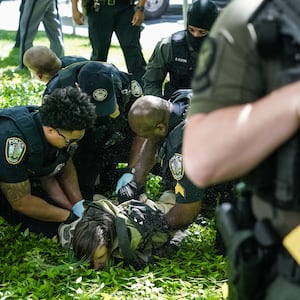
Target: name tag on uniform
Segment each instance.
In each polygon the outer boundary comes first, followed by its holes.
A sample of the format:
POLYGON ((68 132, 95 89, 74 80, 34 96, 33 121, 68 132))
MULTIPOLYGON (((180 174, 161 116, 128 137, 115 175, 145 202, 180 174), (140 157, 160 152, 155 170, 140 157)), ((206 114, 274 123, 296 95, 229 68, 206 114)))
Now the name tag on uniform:
POLYGON ((300 225, 298 225, 298 226, 285 236, 283 240, 283 245, 298 264, 299 266, 300 264, 300 225))

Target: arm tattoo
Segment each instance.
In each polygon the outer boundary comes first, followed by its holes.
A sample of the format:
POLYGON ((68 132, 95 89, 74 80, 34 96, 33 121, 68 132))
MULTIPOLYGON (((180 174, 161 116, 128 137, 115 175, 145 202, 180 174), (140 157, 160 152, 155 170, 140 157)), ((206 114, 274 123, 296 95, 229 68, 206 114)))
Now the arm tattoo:
POLYGON ((22 182, 16 183, 8 183, 0 182, 0 188, 3 193, 8 201, 11 205, 15 202, 16 202, 25 196, 29 194, 31 194, 31 185, 29 180, 27 180, 22 182))

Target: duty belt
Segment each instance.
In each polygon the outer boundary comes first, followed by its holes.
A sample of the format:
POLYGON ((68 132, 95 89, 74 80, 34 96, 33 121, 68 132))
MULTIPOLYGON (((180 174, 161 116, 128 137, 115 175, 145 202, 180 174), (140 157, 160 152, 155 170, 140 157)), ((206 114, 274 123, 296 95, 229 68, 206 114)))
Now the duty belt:
POLYGON ((277 273, 288 280, 289 281, 295 283, 300 284, 300 267, 297 263, 290 255, 286 250, 282 250, 278 253, 277 258, 277 273))

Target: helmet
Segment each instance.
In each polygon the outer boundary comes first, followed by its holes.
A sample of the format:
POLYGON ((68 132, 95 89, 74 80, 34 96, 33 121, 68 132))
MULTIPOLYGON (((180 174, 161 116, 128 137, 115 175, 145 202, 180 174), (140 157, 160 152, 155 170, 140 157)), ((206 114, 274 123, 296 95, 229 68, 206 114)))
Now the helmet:
POLYGON ((214 22, 218 15, 218 8, 214 2, 210 0, 195 0, 189 8, 187 15, 187 25, 192 25, 192 26, 208 30, 211 28, 214 22))

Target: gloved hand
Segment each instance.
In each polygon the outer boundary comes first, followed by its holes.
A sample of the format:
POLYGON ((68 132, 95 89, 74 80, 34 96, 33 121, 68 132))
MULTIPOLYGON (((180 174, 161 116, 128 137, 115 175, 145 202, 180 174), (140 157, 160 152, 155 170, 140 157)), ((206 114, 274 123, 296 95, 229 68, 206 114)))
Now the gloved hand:
POLYGON ((117 194, 118 199, 119 203, 120 204, 124 202, 129 200, 136 199, 136 201, 139 197, 145 190, 144 186, 141 186, 137 184, 133 179, 132 181, 131 181, 121 188, 119 190, 117 194))
POLYGON ((74 214, 78 217, 82 217, 84 211, 84 207, 83 204, 85 201, 85 199, 83 199, 79 201, 73 205, 72 209, 71 209, 74 214))
POLYGON ((77 223, 82 219, 77 216, 71 211, 69 217, 62 223, 60 225, 58 229, 58 233, 60 244, 61 242, 62 247, 71 249, 72 241, 73 236, 75 228, 77 224, 77 223))
POLYGON ((124 186, 128 184, 129 182, 133 180, 134 174, 132 173, 124 173, 120 178, 117 183, 117 184, 115 191, 116 195, 120 189, 124 186))

